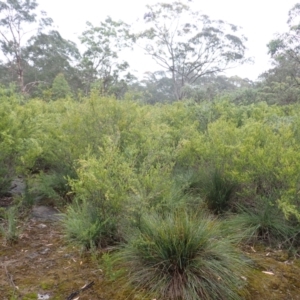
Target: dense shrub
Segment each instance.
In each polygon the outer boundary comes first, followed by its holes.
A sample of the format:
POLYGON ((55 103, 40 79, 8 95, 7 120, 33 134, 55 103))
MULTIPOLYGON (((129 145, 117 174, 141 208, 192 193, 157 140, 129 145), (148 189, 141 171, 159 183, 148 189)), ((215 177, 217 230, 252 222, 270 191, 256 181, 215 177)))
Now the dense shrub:
POLYGON ((1 166, 1 163, 0 166, 0 197, 3 196, 7 195, 10 189, 12 179, 10 175, 10 172, 6 166, 1 166))
MULTIPOLYGON (((100 198, 117 205, 119 214, 123 208, 123 201, 127 202, 126 207, 130 206, 131 199, 144 202, 135 206, 156 208, 165 205, 161 202, 167 198, 173 188, 175 170, 195 169, 199 175, 203 166, 212 166, 221 172, 215 176, 204 173, 208 182, 206 191, 202 190, 200 197, 205 198, 212 210, 218 213, 227 210, 232 199, 230 195, 234 185, 239 186, 235 197, 242 203, 255 202, 256 197, 267 197, 276 191, 278 196, 274 205, 278 206, 287 217, 292 215, 300 219, 299 198, 300 166, 300 155, 299 148, 300 138, 299 105, 281 106, 271 106, 261 102, 248 105, 236 105, 224 99, 216 99, 209 103, 204 102, 199 104, 188 101, 151 106, 128 100, 120 101, 111 98, 101 97, 94 92, 90 96, 77 102, 70 98, 47 102, 36 99, 25 102, 20 96, 13 93, 0 93, 1 100, 0 115, 0 173, 5 175, 0 183, 1 194, 4 194, 13 176, 35 177, 42 185, 40 192, 60 200, 67 195, 84 194, 85 200, 87 194, 102 194, 100 198)), ((28 190, 37 189, 34 183, 28 190)))

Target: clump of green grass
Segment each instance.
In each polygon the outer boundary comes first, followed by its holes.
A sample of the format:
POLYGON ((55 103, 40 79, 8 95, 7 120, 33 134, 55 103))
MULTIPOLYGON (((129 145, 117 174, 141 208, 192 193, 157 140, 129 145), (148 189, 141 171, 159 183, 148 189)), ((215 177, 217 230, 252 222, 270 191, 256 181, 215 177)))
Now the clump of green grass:
POLYGON ((206 197, 206 201, 209 209, 215 213, 219 214, 227 211, 230 207, 230 201, 234 191, 236 187, 236 184, 232 182, 228 179, 224 177, 224 176, 219 170, 215 170, 211 175, 206 197))
POLYGON ((195 171, 190 174, 190 183, 187 191, 193 194, 198 194, 204 199, 208 209, 215 214, 221 214, 227 211, 231 208, 231 199, 237 186, 235 182, 226 177, 221 170, 211 167, 203 167, 202 170, 195 171))
POLYGON ((3 224, 0 224, 0 232, 5 238, 6 242, 11 243, 17 241, 19 237, 19 233, 20 233, 18 228, 17 225, 18 210, 16 206, 12 206, 3 212, 3 224))
POLYGON ((154 295, 159 299, 175 299, 179 300, 214 299, 222 300, 233 299, 242 299, 241 290, 244 285, 242 275, 246 272, 247 264, 236 250, 229 237, 224 239, 221 235, 220 223, 207 215, 195 216, 191 217, 187 214, 182 212, 169 213, 163 217, 156 214, 144 217, 135 233, 130 235, 127 239, 127 243, 118 255, 119 261, 119 266, 128 270, 127 279, 130 284, 140 290, 147 290, 149 294, 154 295))
POLYGON ((108 218, 104 219, 99 209, 95 203, 86 201, 74 201, 74 203, 68 206, 67 210, 62 221, 63 226, 66 239, 82 247, 82 249, 87 249, 102 246, 109 242, 113 235, 115 228, 113 223, 113 219, 108 218))
POLYGON ((8 167, 6 167, 4 162, 5 160, 4 158, 0 156, 0 196, 4 196, 8 194, 11 186, 12 178, 11 172, 8 167))
POLYGON ((299 226, 293 226, 284 216, 277 206, 272 204, 271 200, 267 198, 260 198, 254 207, 247 207, 243 206, 239 208, 240 212, 228 220, 226 227, 233 232, 239 233, 241 242, 264 242, 270 245, 288 246, 293 243, 293 239, 297 234, 297 230, 299 233, 299 226))
POLYGON ((38 173, 31 176, 27 182, 27 193, 29 198, 34 198, 28 203, 33 202, 33 205, 36 200, 33 199, 47 200, 52 199, 50 200, 56 204, 54 205, 62 205, 67 201, 69 197, 70 188, 67 177, 75 179, 76 175, 72 169, 63 166, 59 169, 60 168, 46 171, 48 172, 41 171, 38 173))

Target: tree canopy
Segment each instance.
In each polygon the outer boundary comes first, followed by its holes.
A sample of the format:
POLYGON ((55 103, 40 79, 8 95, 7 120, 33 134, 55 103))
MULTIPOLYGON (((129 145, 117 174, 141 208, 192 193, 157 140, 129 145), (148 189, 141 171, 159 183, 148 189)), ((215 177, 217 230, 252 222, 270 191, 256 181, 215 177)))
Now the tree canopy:
POLYGON ((289 11, 288 20, 289 31, 277 35, 268 44, 269 53, 273 61, 273 67, 262 74, 257 82, 252 82, 247 79, 226 75, 225 71, 250 60, 246 57, 246 37, 242 35, 240 27, 222 20, 215 20, 201 12, 194 9, 193 2, 188 0, 148 5, 142 18, 136 23, 130 25, 120 20, 115 20, 108 16, 97 24, 86 22, 86 29, 79 35, 80 47, 62 36, 58 30, 54 29, 52 20, 45 12, 39 11, 37 0, 1 0, 0 5, 0 49, 2 53, 0 57, 0 84, 7 86, 14 83, 22 93, 28 97, 48 97, 54 80, 59 74, 63 75, 74 96, 87 95, 94 89, 103 95, 112 95, 119 99, 126 98, 126 92, 147 103, 168 102, 190 98, 196 101, 211 100, 222 94, 231 95, 233 100, 241 103, 241 97, 247 97, 247 103, 259 101, 263 99, 269 103, 277 103, 286 104, 298 101, 300 92, 300 2, 289 11), (151 72, 145 70, 144 74, 137 77, 124 55, 125 50, 130 49, 134 55, 136 47, 141 47, 147 55, 151 56, 156 63, 157 69, 151 72))
POLYGON ((151 6, 147 5, 147 11, 144 16, 144 22, 147 24, 146 29, 136 34, 137 41, 140 41, 145 50, 164 70, 170 74, 173 82, 173 92, 176 99, 182 99, 184 96, 184 86, 192 84, 201 77, 222 72, 237 63, 241 63, 245 61, 245 44, 246 38, 238 33, 238 27, 234 25, 221 20, 212 20, 206 15, 192 10, 190 6, 181 2, 174 2, 170 4, 164 3, 159 3, 151 6))
POLYGON ((38 3, 34 0, 7 0, 5 1, 0 1, 0 46, 3 54, 6 60, 6 69, 17 75, 17 80, 21 91, 24 92, 24 66, 23 49, 29 34, 33 35, 33 32, 40 32, 44 27, 52 24, 52 19, 46 17, 46 12, 40 12, 40 18, 38 15, 37 9, 38 3))

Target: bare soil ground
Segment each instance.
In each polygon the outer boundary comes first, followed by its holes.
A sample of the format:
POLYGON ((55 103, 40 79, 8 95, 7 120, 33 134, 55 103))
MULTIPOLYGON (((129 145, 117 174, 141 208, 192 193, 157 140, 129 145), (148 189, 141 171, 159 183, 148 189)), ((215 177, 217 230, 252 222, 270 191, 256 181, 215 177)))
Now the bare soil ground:
MULTIPOLYGON (((49 222, 42 219, 32 218, 22 224, 22 231, 17 242, 13 244, 7 244, 4 238, 0 236, 0 299, 9 300, 22 299, 26 300, 33 299, 64 299, 71 300, 75 299, 88 300, 140 299, 132 293, 125 293, 120 291, 117 285, 106 280, 100 266, 91 257, 89 253, 83 255, 79 250, 65 242, 58 222, 49 222), (79 293, 75 292, 92 281, 94 285, 79 293)), ((250 295, 248 299, 263 300, 269 299, 276 300, 300 300, 300 260, 289 257, 284 251, 267 249, 258 250, 253 247, 245 247, 244 252, 255 261, 255 267, 249 277, 244 279, 249 283, 250 295)))
POLYGON ((20 236, 19 240, 14 244, 6 244, 2 238, 0 248, 0 262, 1 266, 0 277, 0 299, 37 299, 39 293, 40 299, 47 299, 47 295, 52 299, 65 299, 86 284, 94 282, 92 287, 79 294, 80 299, 112 299, 106 297, 102 289, 103 274, 96 264, 92 262, 88 256, 82 256, 78 250, 65 244, 59 227, 56 223, 43 222, 32 219, 26 223, 26 225, 20 236))

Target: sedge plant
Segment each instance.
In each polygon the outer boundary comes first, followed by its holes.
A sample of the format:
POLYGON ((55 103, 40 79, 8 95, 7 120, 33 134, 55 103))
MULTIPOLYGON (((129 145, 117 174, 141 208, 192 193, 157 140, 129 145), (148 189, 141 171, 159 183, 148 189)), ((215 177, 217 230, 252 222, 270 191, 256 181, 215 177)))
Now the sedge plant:
POLYGON ((175 211, 162 215, 154 214, 144 216, 135 232, 131 232, 127 238, 127 242, 117 255, 118 266, 127 270, 127 284, 135 287, 138 291, 145 290, 159 299, 189 300, 208 299, 222 300, 233 299, 242 299, 242 292, 244 284, 242 277, 247 268, 247 263, 240 255, 231 242, 230 238, 223 239, 219 221, 207 215, 190 216, 185 212, 175 211))
POLYGON ((4 237, 6 241, 6 242, 11 243, 17 241, 19 237, 19 233, 20 233, 18 228, 17 223, 18 210, 16 206, 12 206, 3 212, 3 224, 0 224, 0 232, 4 237))
POLYGON ((243 206, 239 206, 239 213, 233 216, 226 221, 225 228, 235 234, 235 236, 240 236, 240 240, 247 243, 254 243, 261 242, 276 246, 289 246, 293 243, 293 239, 299 231, 299 226, 294 226, 290 221, 286 219, 284 215, 274 202, 274 200, 267 197, 261 197, 256 200, 255 206, 251 207, 243 206))
POLYGON ((98 246, 102 246, 107 243, 113 237, 114 227, 113 220, 109 218, 104 219, 96 204, 94 203, 83 200, 84 201, 79 201, 75 200, 73 204, 69 205, 62 221, 63 228, 65 235, 66 239, 75 244, 81 247, 82 250, 93 248, 98 246))

